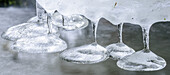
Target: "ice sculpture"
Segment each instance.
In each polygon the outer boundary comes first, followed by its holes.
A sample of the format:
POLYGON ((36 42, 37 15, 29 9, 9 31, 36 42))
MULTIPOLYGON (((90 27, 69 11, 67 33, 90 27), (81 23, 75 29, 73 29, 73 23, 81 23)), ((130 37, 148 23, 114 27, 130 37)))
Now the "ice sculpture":
POLYGON ((38 0, 44 9, 52 13, 53 9, 57 10, 64 15, 77 14, 82 14, 93 22, 96 23, 98 23, 99 19, 103 17, 104 18, 110 21, 111 23, 116 24, 128 22, 128 23, 139 24, 143 29, 144 47, 145 45, 144 50, 140 51, 126 57, 119 61, 118 62, 118 66, 126 70, 139 71, 148 71, 159 70, 165 67, 166 63, 166 61, 162 58, 158 56, 149 50, 149 30, 152 24, 159 21, 170 21, 169 17, 170 15, 168 12, 170 11, 170 1, 168 0, 123 0, 71 0, 73 1, 67 0, 55 0, 51 1, 47 0, 38 0), (137 58, 132 60, 129 59, 133 57, 134 57, 136 53, 140 53, 139 56, 143 54, 146 54, 143 58, 145 63, 141 63, 137 58), (149 63, 152 63, 149 65, 145 65, 149 63), (126 65, 129 63, 130 61, 130 65, 126 65), (49 6, 46 5, 49 4, 49 6))

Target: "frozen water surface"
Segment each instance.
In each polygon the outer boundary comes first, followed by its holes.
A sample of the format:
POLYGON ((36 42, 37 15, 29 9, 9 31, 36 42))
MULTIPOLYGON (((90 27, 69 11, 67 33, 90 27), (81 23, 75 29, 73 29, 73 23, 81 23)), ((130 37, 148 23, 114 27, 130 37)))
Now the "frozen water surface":
MULTIPOLYGON (((90 65, 79 65, 66 62, 60 59, 58 54, 35 54, 19 53, 18 55, 14 53, 10 50, 8 46, 10 44, 9 41, 6 41, 1 38, 0 39, 0 74, 3 75, 57 75, 88 75, 118 75, 148 75, 146 74, 153 75, 169 75, 170 66, 169 65, 163 69, 159 71, 153 72, 131 72, 123 70, 122 70, 116 66, 116 61, 110 60, 96 64, 90 65)), ((169 38, 170 27, 170 23, 158 23, 152 26, 150 35, 151 37, 150 41, 151 49, 152 51, 166 59, 168 65, 169 64, 170 64, 170 53, 170 45, 169 47, 170 42, 169 38)), ((19 8, 0 8, 0 34, 4 31, 9 27, 25 22, 30 18, 34 16, 35 12, 31 9, 19 8)), ((133 25, 129 24, 125 24, 124 27, 125 27, 123 31, 124 33, 124 43, 128 44, 128 45, 136 50, 140 50, 142 47, 142 40, 141 31, 140 27, 133 25), (135 36, 130 36, 133 35, 135 36)), ((108 27, 108 22, 106 21, 101 21, 99 24, 98 35, 98 39, 102 41, 98 42, 103 46, 104 45, 105 46, 117 41, 119 41, 115 38, 118 38, 115 31, 110 28, 114 28, 112 27, 108 27), (99 31, 104 30, 101 32, 99 31)), ((80 42, 84 41, 88 42, 87 44, 91 42, 92 41, 86 41, 86 37, 85 40, 83 35, 82 37, 74 40, 68 40, 67 42, 71 41, 71 44, 76 46, 80 44, 76 42, 80 42)), ((79 33, 75 33, 75 35, 77 34, 81 34, 79 33)), ((71 38, 74 38, 72 34, 71 38)), ((60 35, 65 35, 64 33, 60 35)))

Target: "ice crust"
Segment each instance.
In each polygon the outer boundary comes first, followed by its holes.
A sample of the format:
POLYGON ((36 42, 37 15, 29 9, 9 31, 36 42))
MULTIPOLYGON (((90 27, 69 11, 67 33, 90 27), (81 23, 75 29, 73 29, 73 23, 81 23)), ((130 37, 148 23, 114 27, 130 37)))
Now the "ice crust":
POLYGON ((112 23, 114 24, 118 24, 122 22, 126 22, 130 23, 137 24, 144 26, 144 27, 149 26, 154 23, 160 21, 170 21, 169 16, 170 18, 170 14, 167 13, 170 11, 170 1, 168 0, 129 0, 70 0, 37 0, 38 3, 48 12, 53 12, 56 10, 57 10, 64 15, 79 14, 83 15, 88 18, 94 22, 98 21, 102 17, 108 20, 112 23))

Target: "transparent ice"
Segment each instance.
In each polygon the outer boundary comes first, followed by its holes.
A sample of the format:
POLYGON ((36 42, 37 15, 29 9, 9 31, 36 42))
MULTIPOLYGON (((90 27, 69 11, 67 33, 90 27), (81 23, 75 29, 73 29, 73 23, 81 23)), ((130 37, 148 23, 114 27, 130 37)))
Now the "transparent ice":
POLYGON ((126 57, 125 57, 117 62, 118 67, 119 67, 126 70, 135 71, 153 71, 163 69, 166 65, 166 64, 165 60, 161 57, 158 56, 151 51, 147 52, 144 51, 146 50, 142 50, 140 51, 139 51, 133 54, 126 57))
POLYGON ((166 65, 166 62, 162 57, 158 56, 152 52, 149 48, 149 29, 147 29, 143 28, 143 35, 144 49, 136 52, 130 55, 123 58, 117 62, 118 67, 119 67, 125 70, 134 71, 154 71, 163 69, 166 65))
MULTIPOLYGON (((170 11, 170 1, 168 0, 139 0, 141 1, 137 0, 72 0, 74 1, 66 0, 37 0, 44 9, 49 13, 54 13, 55 10, 58 10, 61 14, 66 15, 79 14, 83 15, 95 23, 97 23, 100 18, 103 17, 105 18, 114 24, 118 24, 124 22, 133 23, 141 25, 142 27, 147 29, 147 31, 148 31, 153 23, 160 21, 168 21, 170 20, 169 17, 170 13, 166 13, 170 11)), ((146 70, 140 69, 133 69, 133 71, 151 71, 160 69, 164 68, 164 66, 160 67, 160 66, 157 68, 153 68, 149 70, 145 69, 146 70)), ((149 46, 149 38, 148 36, 149 32, 146 32, 147 36, 145 39, 145 45, 149 46)), ((143 49, 146 51, 142 52, 148 54, 150 53, 150 50, 143 49)), ((52 25, 48 25, 50 26, 50 32, 54 30, 51 29, 53 28, 52 25)), ((48 18, 50 18, 51 14, 48 14, 48 18)), ((147 55, 145 58, 146 58, 147 61, 147 55)), ((123 58, 121 61, 126 58, 123 58)), ((122 68, 124 67, 118 66, 122 68)), ((129 70, 131 69, 127 69, 125 70, 129 70)), ((151 56, 153 55, 155 57, 152 53, 151 56)), ((129 55, 127 58, 130 57, 129 55)), ((166 63, 163 64, 166 65, 166 63)), ((136 64, 131 64, 134 65, 136 64)), ((138 53, 137 51, 136 53, 138 53)), ((148 68, 147 66, 146 68, 148 68)), ((134 54, 135 56, 135 53, 134 54)))
POLYGON ((38 16, 35 16, 31 18, 26 22, 29 23, 34 23, 38 21, 38 16))
POLYGON ((61 39, 60 39, 58 35, 54 35, 55 34, 51 35, 45 35, 32 38, 22 38, 16 41, 12 47, 13 49, 19 52, 23 52, 34 53, 45 53, 58 52, 62 51, 67 48, 67 46, 66 42, 61 39))
MULTIPOLYGON (((28 37, 32 38, 31 37, 41 36, 40 35, 48 34, 48 25, 45 23, 44 22, 45 20, 44 11, 37 3, 37 12, 38 18, 36 22, 24 23, 14 26, 11 27, 1 35, 2 37, 2 38, 12 41, 16 41, 18 39, 26 37, 28 38, 28 37)), ((53 28, 54 33, 57 33, 58 32, 58 28, 56 27, 53 28)))
MULTIPOLYGON (((82 15, 76 14, 65 16, 64 16, 58 12, 55 12, 52 16, 52 21, 53 25, 64 29, 67 30, 71 30, 82 29, 88 26, 89 22, 87 18, 82 15)), ((34 17, 33 17, 27 21, 29 22, 27 23, 32 23, 33 22, 34 23, 38 21, 38 17, 36 16, 34 17)))
POLYGON ((133 23, 138 24, 145 28, 149 28, 153 23, 160 21, 165 21, 169 20, 169 14, 166 13, 170 10, 170 1, 168 0, 153 0, 149 1, 145 0, 138 1, 130 0, 93 0, 75 0, 71 1, 67 0, 54 0, 51 2, 47 0, 39 0, 40 3, 44 9, 50 12, 55 11, 53 10, 58 10, 61 14, 66 15, 75 14, 79 14, 83 15, 92 21, 92 22, 97 23, 101 17, 102 17, 108 20, 112 23, 114 24, 118 24, 124 22, 133 23), (49 4, 52 6, 47 6, 47 4, 49 4), (55 5, 55 9, 54 7, 55 5), (161 16, 160 14, 161 12, 161 16))
POLYGON ((111 58, 115 60, 118 60, 128 55, 130 55, 135 52, 133 49, 123 43, 114 43, 116 44, 112 44, 106 47, 106 48, 110 53, 111 58))
POLYGON ((89 24, 89 22, 87 18, 82 15, 75 14, 74 16, 74 14, 72 15, 64 16, 57 12, 55 12, 52 17, 52 20, 54 21, 52 21, 54 25, 58 26, 59 27, 64 28, 66 30, 70 30, 81 29, 87 27, 89 24))
POLYGON ((5 32, 2 35, 3 38, 13 41, 15 41, 14 45, 13 46, 13 50, 18 51, 19 53, 19 51, 31 53, 44 53, 59 52, 64 50, 68 47, 67 46, 66 42, 59 38, 58 26, 53 26, 52 21, 52 20, 51 16, 47 15, 46 11, 37 3, 36 2, 37 13, 37 17, 32 18, 28 23, 24 23, 16 26, 14 26, 10 28, 5 32), (37 18, 38 16, 38 20, 37 18))
MULTIPOLYGON (((97 1, 93 0, 76 0, 72 1, 66 0, 53 0, 53 3, 49 1, 45 0, 38 0, 39 2, 44 8, 45 9, 50 12, 55 11, 53 10, 57 10, 64 15, 80 14, 84 15, 86 17, 92 21, 93 23, 94 21, 94 27, 93 31, 95 39, 95 43, 97 44, 96 37, 97 27, 99 19, 103 17, 109 17, 113 15, 111 15, 106 14, 111 11, 113 6, 112 4, 116 3, 114 2, 116 1, 107 0, 108 1, 101 0, 97 1), (47 4, 49 4, 52 6, 47 6, 47 4), (55 9, 54 7, 55 5, 55 9), (100 6, 100 10, 99 8, 100 6), (104 10, 105 12, 103 12, 104 10), (107 13, 105 13, 106 11, 107 13)), ((70 50, 67 50, 63 52, 63 54, 66 53, 68 53, 66 52, 70 50)), ((67 56, 60 56, 64 59, 66 59, 66 58, 65 57, 67 56)), ((71 59, 70 57, 69 61, 70 60, 74 61, 76 59, 71 59)), ((80 48, 78 46, 78 49, 82 50, 80 46, 80 48)), ((83 60, 79 61, 76 62, 83 62, 83 60)), ((85 61, 89 63, 91 62, 89 61, 85 61)), ((85 49, 83 49, 85 51, 87 50, 85 49)), ((88 46, 87 48, 89 50, 88 46)), ((120 11, 123 12, 125 11, 120 11)), ((85 55, 84 57, 86 57, 85 55)), ((67 59, 67 61, 68 59, 67 57, 67 59)), ((77 59, 79 58, 75 58, 77 59)))
POLYGON ((107 59, 108 55, 107 50, 103 47, 95 43, 91 43, 93 44, 85 45, 78 47, 70 49, 67 50, 61 53, 60 55, 62 58, 63 59, 69 62, 80 64, 89 64, 98 63, 107 59))
POLYGON ((85 45, 78 47, 69 49, 61 53, 61 58, 69 62, 80 64, 92 64, 101 62, 107 59, 108 57, 108 53, 107 49, 103 47, 100 45, 98 45, 96 37, 98 23, 94 24, 91 25, 94 27, 92 27, 94 39, 95 40, 94 43, 86 45, 85 45))
POLYGON ((150 51, 149 46, 149 33, 150 27, 151 27, 153 23, 160 21, 170 21, 170 14, 166 13, 170 10, 170 1, 168 0, 153 0, 149 1, 149 2, 145 0, 140 0, 142 1, 134 1, 137 6, 136 5, 136 9, 134 9, 136 13, 135 14, 134 13, 135 17, 133 17, 134 23, 141 25, 142 29, 143 29, 143 33, 144 49, 133 54, 123 58, 117 62, 117 65, 121 68, 126 70, 135 71, 153 71, 162 69, 166 66, 166 62, 163 58, 158 56, 152 52, 150 51))
POLYGON ((36 3, 36 14, 38 14, 34 17, 33 17, 26 22, 31 23, 42 22, 40 23, 45 22, 47 21, 47 14, 44 8, 37 2, 36 3))
MULTIPOLYGON (((24 24, 17 25, 9 28, 6 32, 2 33, 2 38, 12 41, 16 41, 18 39, 27 37, 28 38, 36 37, 39 36, 43 35, 48 34, 48 26, 43 24, 41 25, 38 23, 22 23, 24 24)), ((53 30, 56 34, 58 32, 58 28, 54 28, 53 30)))
POLYGON ((119 42, 118 43, 114 43, 107 46, 106 48, 110 53, 111 58, 115 60, 118 60, 128 55, 130 55, 136 51, 134 50, 130 47, 123 43, 122 37, 123 23, 118 25, 119 33, 119 42))
MULTIPOLYGON (((46 15, 51 16, 52 20, 52 23, 55 25, 65 29, 66 30, 72 30, 79 29, 87 27, 88 23, 87 18, 86 18, 82 15, 76 14, 64 15, 58 12, 56 8, 57 8, 56 5, 56 4, 59 5, 58 1, 60 0, 56 1, 56 0, 53 1, 49 0, 51 1, 47 0, 36 0, 37 3, 47 12, 46 15)), ((32 20, 36 20, 37 19, 33 17, 29 22, 31 21, 35 22, 32 20)))

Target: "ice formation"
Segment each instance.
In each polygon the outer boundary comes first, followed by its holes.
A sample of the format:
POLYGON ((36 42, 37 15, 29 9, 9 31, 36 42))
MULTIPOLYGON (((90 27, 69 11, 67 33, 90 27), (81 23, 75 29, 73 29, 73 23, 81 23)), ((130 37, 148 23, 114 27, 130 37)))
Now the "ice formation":
MULTIPOLYGON (((10 28, 0 36, 3 36, 1 37, 11 41, 16 41, 18 39, 28 37, 26 38, 30 38, 44 35, 48 34, 48 29, 47 25, 40 24, 36 23, 25 23, 21 24, 14 26, 10 28)), ((58 28, 54 27, 53 30, 56 34, 58 32, 58 28)))
POLYGON ((19 51, 31 53, 49 53, 62 51, 66 49, 67 47, 67 46, 66 42, 61 39, 60 39, 58 35, 54 35, 48 34, 50 35, 41 36, 33 38, 22 38, 16 41, 12 47, 13 47, 13 49, 19 52, 19 51))
POLYGON ((166 62, 163 58, 158 56, 152 52, 151 51, 148 53, 144 53, 143 51, 145 50, 140 50, 142 51, 139 51, 129 56, 125 57, 122 59, 118 61, 117 65, 121 68, 126 69, 124 70, 137 71, 153 71, 162 69, 166 66, 166 62))
POLYGON ((123 43, 122 35, 123 37, 122 33, 123 27, 123 23, 118 25, 119 35, 119 42, 118 43, 114 43, 107 46, 106 47, 106 48, 109 52, 112 59, 117 60, 121 59, 126 56, 129 55, 133 54, 135 51, 135 50, 123 43))
POLYGON ((108 54, 107 50, 103 47, 97 44, 91 43, 93 44, 85 45, 78 47, 66 50, 63 52, 62 52, 60 56, 63 57, 61 58, 69 62, 80 64, 92 64, 101 62, 107 59, 108 58, 108 54))
POLYGON ((168 0, 149 0, 151 1, 145 0, 123 0, 71 0, 73 1, 67 0, 37 0, 38 3, 48 12, 53 12, 56 10, 57 10, 64 15, 79 14, 83 15, 93 21, 98 21, 101 17, 105 18, 114 24, 118 24, 122 22, 126 22, 131 23, 142 25, 144 26, 146 23, 146 26, 154 23, 160 21, 168 21, 170 20, 169 18, 170 14, 167 13, 170 11, 170 1, 168 0))
MULTIPOLYGON (((126 22, 140 25, 143 29, 144 47, 145 45, 144 52, 147 49, 149 49, 149 30, 153 23, 160 21, 170 21, 169 16, 170 18, 170 14, 168 13, 170 10, 170 1, 168 0, 149 0, 151 1, 145 0, 71 0, 73 1, 67 0, 55 0, 51 1, 47 0, 37 0, 40 4, 46 11, 51 13, 57 10, 62 14, 65 15, 75 14, 79 14, 83 15, 89 19, 96 24, 97 24, 100 18, 104 18, 108 20, 112 23, 117 25, 117 24, 126 22)), ((160 65, 164 65, 162 66, 145 66, 143 70, 143 66, 141 69, 135 69, 134 67, 133 71, 142 71, 140 70, 149 71, 158 70, 164 68, 166 64, 166 63, 167 62, 163 59, 161 59, 164 63, 160 65)), ((144 63, 140 64, 139 61, 132 64, 134 66, 136 63, 137 65, 141 66, 145 64, 147 64, 148 63, 144 61, 144 63)), ((120 67, 119 63, 121 60, 118 63, 119 67, 125 69, 125 68, 121 66, 127 66, 127 64, 121 65, 120 67)), ((134 54, 132 54, 132 57, 136 54, 139 52, 137 52, 134 54)), ((149 56, 147 58, 147 56, 143 58, 147 60, 149 56)), ((149 55, 149 53, 146 53, 146 55, 149 55)), ((151 52, 152 51, 148 51, 150 52, 153 54, 155 54, 151 52)), ((156 57, 155 58, 157 57, 156 55, 152 58, 156 57)), ((126 60, 126 58, 122 58, 125 60, 126 60)), ((95 31, 95 35, 96 37, 96 33, 95 31)), ((131 69, 127 69, 125 70, 129 70, 131 69)), ((160 61, 155 61, 158 62, 160 61)), ((136 67, 139 68, 138 66, 136 67)))

